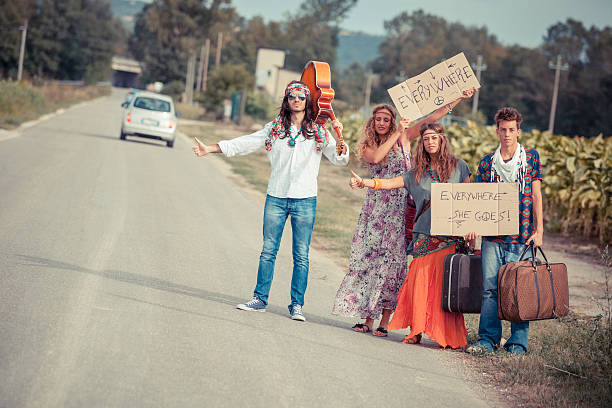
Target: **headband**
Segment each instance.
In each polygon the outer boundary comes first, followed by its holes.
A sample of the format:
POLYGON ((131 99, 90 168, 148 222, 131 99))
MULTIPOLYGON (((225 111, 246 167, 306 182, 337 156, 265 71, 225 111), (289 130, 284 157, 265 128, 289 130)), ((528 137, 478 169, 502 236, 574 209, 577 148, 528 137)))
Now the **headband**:
POLYGON ((307 96, 311 95, 310 94, 309 88, 305 85, 301 83, 296 82, 288 85, 285 90, 285 96, 289 95, 291 92, 296 91, 302 92, 307 96))

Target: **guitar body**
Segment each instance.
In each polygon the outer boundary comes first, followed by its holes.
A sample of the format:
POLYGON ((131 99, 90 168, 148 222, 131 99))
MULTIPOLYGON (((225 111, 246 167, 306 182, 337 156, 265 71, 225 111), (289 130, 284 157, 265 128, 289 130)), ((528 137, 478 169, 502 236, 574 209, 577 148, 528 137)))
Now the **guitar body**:
MULTIPOLYGON (((331 104, 335 94, 334 90, 331 87, 331 71, 328 63, 316 61, 311 61, 306 64, 300 80, 308 86, 310 91, 315 113, 315 122, 319 124, 323 125, 329 120, 336 120, 331 104)), ((341 152, 344 147, 343 138, 340 130, 335 128, 338 137, 337 148, 337 152, 341 152)))

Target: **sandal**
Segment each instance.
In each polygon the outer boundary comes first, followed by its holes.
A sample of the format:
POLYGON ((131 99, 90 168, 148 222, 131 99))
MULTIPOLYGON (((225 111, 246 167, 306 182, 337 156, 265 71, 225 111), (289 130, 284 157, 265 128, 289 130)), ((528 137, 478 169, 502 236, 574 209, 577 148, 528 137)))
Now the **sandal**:
POLYGON ((354 331, 363 333, 367 333, 371 331, 371 329, 368 325, 361 323, 357 323, 359 324, 355 324, 352 328, 354 331))
POLYGON ((374 336, 381 337, 387 337, 388 335, 388 330, 384 328, 381 326, 382 327, 378 327, 373 333, 374 336), (382 334, 377 334, 377 333, 381 333, 382 334))
POLYGON ((407 335, 405 339, 404 338, 404 343, 411 344, 418 344, 420 343, 422 338, 422 334, 417 334, 416 336, 408 337, 407 335))

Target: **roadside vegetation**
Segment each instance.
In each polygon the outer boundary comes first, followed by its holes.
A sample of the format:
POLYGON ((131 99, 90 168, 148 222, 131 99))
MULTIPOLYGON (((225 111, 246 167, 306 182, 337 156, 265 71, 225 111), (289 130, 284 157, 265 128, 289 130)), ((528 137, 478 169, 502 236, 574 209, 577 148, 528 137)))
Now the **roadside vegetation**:
MULTIPOLYGON (((528 407, 612 407, 612 339, 610 277, 612 270, 612 260, 607 245, 601 252, 601 261, 605 266, 603 279, 605 284, 603 295, 594 301, 599 305, 600 313, 596 316, 585 316, 573 313, 561 319, 532 322, 530 326, 529 353, 522 356, 512 356, 503 351, 480 355, 465 355, 467 364, 473 367, 475 372, 486 373, 486 381, 504 393, 513 405, 528 407)), ((466 325, 469 332, 468 343, 477 341, 478 315, 465 315, 466 325)), ((510 334, 510 323, 504 322, 503 338, 508 338, 510 334)))
MULTIPOLYGON (((461 358, 478 373, 483 373, 484 382, 492 384, 505 395, 511 406, 542 407, 595 407, 612 406, 612 376, 612 364, 611 297, 608 285, 612 267, 611 255, 604 248, 601 261, 606 266, 604 294, 594 301, 600 305, 601 314, 594 317, 572 313, 563 319, 533 322, 530 329, 530 353, 524 356, 514 357, 502 352, 478 356, 460 354, 461 358)), ((593 172, 610 173, 611 140, 600 138, 589 140, 564 138, 556 135, 556 146, 565 146, 555 157, 549 155, 555 143, 550 135, 533 132, 523 134, 522 141, 527 145, 535 145, 540 152, 549 187, 545 194, 549 199, 556 198, 559 202, 548 202, 547 210, 556 212, 546 223, 550 224, 557 217, 563 217, 563 209, 553 207, 563 205, 562 198, 573 197, 580 211, 574 212, 573 219, 559 218, 559 232, 566 223, 571 234, 585 232, 599 236, 599 229, 584 230, 587 215, 597 222, 599 199, 586 191, 598 191, 610 200, 610 185, 603 184, 605 188, 588 190, 589 182, 580 181, 580 177, 593 172), (563 177, 570 173, 562 167, 569 161, 583 167, 577 180, 562 192, 563 177), (606 156, 598 166, 592 162, 606 156), (570 154, 574 154, 578 159, 571 160, 570 154)), ((319 188, 317 218, 313 234, 313 247, 330 251, 341 267, 347 268, 352 237, 363 200, 363 191, 348 188, 349 173, 347 168, 334 166, 323 159, 318 180, 319 188)), ((493 149, 495 142, 494 129, 472 125, 467 128, 452 127, 448 129, 456 153, 460 155, 474 168, 480 155, 493 149), (480 143, 472 143, 477 137, 480 143)), ((228 159, 220 155, 242 179, 258 191, 265 194, 270 168, 265 152, 261 151, 250 155, 228 159)), ((190 136, 196 136, 205 143, 211 143, 245 134, 248 130, 210 123, 199 126, 180 126, 180 130, 190 136)), ((366 170, 353 155, 363 122, 355 119, 343 119, 345 138, 352 147, 352 155, 349 167, 361 174, 367 174, 366 170)), ((475 341, 478 329, 478 315, 465 315, 468 332, 468 343, 475 341)), ((508 339, 510 326, 504 321, 504 337, 508 339)))
POLYGON ((23 122, 35 119, 43 115, 79 102, 110 94, 111 86, 85 86, 61 85, 54 83, 50 83, 39 86, 34 86, 24 83, 0 81, 0 128, 9 129, 17 127, 23 122))

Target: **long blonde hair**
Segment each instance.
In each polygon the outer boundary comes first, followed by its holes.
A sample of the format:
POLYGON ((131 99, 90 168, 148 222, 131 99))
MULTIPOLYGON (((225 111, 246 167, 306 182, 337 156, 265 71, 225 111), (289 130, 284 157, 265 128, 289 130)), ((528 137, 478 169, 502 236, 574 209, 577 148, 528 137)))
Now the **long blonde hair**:
MULTIPOLYGON (((358 150, 357 154, 359 158, 361 158, 366 148, 371 147, 377 147, 384 143, 397 129, 396 120, 396 114, 394 109, 390 106, 386 104, 380 104, 375 106, 371 116, 366 123, 361 137, 358 143, 358 150), (375 117, 378 112, 383 110, 388 111, 391 117, 390 127, 387 133, 379 136, 375 129, 375 117)), ((386 156, 382 163, 386 163, 386 156)))
POLYGON ((452 154, 450 144, 444 133, 444 127, 438 123, 424 123, 420 129, 420 137, 414 153, 414 163, 415 181, 419 183, 423 175, 431 164, 431 158, 429 154, 425 149, 422 136, 428 130, 433 130, 439 134, 440 140, 438 155, 439 169, 438 176, 443 183, 448 181, 453 171, 457 166, 458 158, 452 154))

